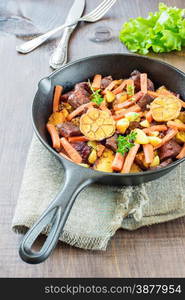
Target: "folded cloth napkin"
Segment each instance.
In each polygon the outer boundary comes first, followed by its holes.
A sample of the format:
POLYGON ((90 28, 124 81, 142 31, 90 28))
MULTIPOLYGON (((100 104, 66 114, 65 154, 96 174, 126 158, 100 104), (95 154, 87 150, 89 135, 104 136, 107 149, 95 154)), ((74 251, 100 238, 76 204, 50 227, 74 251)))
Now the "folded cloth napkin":
MULTIPOLYGON (((117 187, 94 184, 87 187, 78 195, 70 214, 60 239, 68 244, 85 249, 100 250, 105 250, 110 239, 115 233, 117 229, 122 228, 130 230, 136 229, 142 226, 168 221, 179 217, 185 215, 185 199, 183 191, 185 187, 185 183, 183 179, 185 175, 185 163, 179 166, 169 174, 155 181, 144 184, 134 187, 117 187)), ((64 174, 63 169, 60 163, 34 136, 29 152, 28 156, 22 184, 12 224, 13 231, 20 233, 25 233, 28 228, 32 226, 55 196, 62 184, 64 174)))

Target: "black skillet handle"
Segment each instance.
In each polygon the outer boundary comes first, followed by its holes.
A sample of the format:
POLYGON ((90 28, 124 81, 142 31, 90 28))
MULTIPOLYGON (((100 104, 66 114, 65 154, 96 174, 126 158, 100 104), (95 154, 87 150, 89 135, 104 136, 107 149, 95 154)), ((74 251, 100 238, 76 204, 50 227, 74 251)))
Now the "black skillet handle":
POLYGON ((79 192, 86 186, 92 182, 92 179, 88 179, 88 176, 84 169, 81 173, 81 168, 75 166, 66 170, 66 177, 64 186, 57 196, 48 208, 30 230, 26 234, 23 239, 21 243, 19 253, 21 258, 26 262, 31 264, 35 264, 40 263, 47 259, 54 249, 62 232, 65 225, 66 221, 75 199, 79 192), (34 243, 39 235, 47 226, 51 226, 50 227, 49 233, 41 249, 36 252, 31 249, 34 243))

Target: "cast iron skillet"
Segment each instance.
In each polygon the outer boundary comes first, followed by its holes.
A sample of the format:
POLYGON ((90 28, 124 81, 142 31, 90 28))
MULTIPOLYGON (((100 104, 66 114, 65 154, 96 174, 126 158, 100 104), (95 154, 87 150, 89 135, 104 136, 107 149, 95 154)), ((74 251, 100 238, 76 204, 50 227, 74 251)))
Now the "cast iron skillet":
POLYGON ((20 255, 22 259, 28 263, 36 264, 44 261, 49 256, 56 245, 60 235, 62 232, 66 221, 75 199, 80 191, 86 186, 94 182, 111 185, 136 185, 156 179, 164 175, 181 163, 184 159, 178 160, 174 162, 166 167, 157 170, 131 174, 115 174, 100 172, 85 168, 73 163, 59 155, 51 146, 50 139, 46 130, 46 123, 52 111, 52 102, 54 86, 60 84, 64 86, 66 91, 70 90, 76 83, 84 81, 91 78, 98 73, 104 76, 111 75, 115 78, 127 78, 135 68, 142 72, 146 72, 156 86, 164 85, 173 91, 181 94, 182 99, 185 99, 185 74, 179 70, 163 62, 140 56, 127 54, 106 54, 85 58, 71 63, 43 79, 39 82, 38 89, 32 107, 33 126, 37 136, 45 147, 58 158, 65 170, 65 182, 63 187, 47 209, 33 227, 28 231, 23 240, 20 247, 20 255), (34 242, 43 230, 48 224, 50 227, 50 232, 40 251, 36 252, 31 249, 34 242))

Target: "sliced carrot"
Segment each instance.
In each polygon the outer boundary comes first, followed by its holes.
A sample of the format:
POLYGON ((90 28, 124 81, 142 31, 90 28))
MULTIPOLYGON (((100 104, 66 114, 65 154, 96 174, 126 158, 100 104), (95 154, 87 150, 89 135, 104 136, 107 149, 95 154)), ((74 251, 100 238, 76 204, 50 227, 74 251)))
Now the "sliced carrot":
POLYGON ((142 73, 140 76, 140 80, 141 90, 145 95, 147 92, 147 74, 146 73, 142 73))
POLYGON ((146 120, 150 123, 151 123, 153 119, 151 111, 147 111, 146 114, 146 120))
POLYGON ((117 82, 117 80, 115 80, 111 82, 104 90, 103 92, 102 90, 102 94, 106 94, 107 90, 112 91, 115 86, 116 86, 117 82))
POLYGON ((60 148, 60 139, 57 131, 55 126, 52 124, 47 123, 46 128, 47 126, 47 129, 50 134, 52 140, 53 148, 58 149, 60 148))
POLYGON ((165 125, 156 125, 146 128, 144 128, 143 131, 147 134, 154 131, 165 131, 169 128, 165 125))
POLYGON ((168 121, 167 124, 168 127, 172 128, 176 128, 180 130, 185 131, 185 124, 181 124, 177 123, 174 121, 168 121))
POLYGON ((94 106, 95 105, 96 105, 95 103, 91 102, 84 104, 80 106, 68 115, 67 119, 70 121, 76 116, 84 111, 85 108, 90 108, 94 106))
POLYGON ((149 164, 153 162, 154 156, 154 149, 152 145, 150 144, 144 144, 143 146, 143 150, 145 158, 146 163, 149 164))
POLYGON ((117 88, 112 91, 115 95, 116 95, 122 92, 125 87, 127 83, 127 82, 125 79, 117 88))
POLYGON ((101 85, 101 83, 102 75, 98 74, 97 73, 94 77, 92 84, 92 88, 96 90, 100 89, 101 85))
POLYGON ((120 171, 122 170, 124 162, 125 156, 125 155, 120 154, 122 153, 117 152, 115 155, 112 165, 112 169, 115 171, 121 172, 120 171))
POLYGON ((101 156, 103 153, 105 149, 105 146, 101 144, 98 144, 96 149, 97 153, 97 156, 100 157, 101 157, 101 156))
POLYGON ((59 152, 60 155, 69 160, 72 161, 68 156, 61 152, 59 152))
POLYGON ((82 162, 82 158, 76 149, 68 142, 66 138, 61 138, 60 140, 61 144, 66 152, 68 154, 72 161, 78 164, 82 162))
POLYGON ((185 142, 180 152, 176 157, 177 159, 181 159, 185 157, 185 142))
POLYGON ((136 155, 139 149, 140 145, 141 144, 135 144, 129 151, 125 159, 125 160, 122 171, 120 172, 123 173, 129 173, 133 163, 136 155))
POLYGON ((114 110, 120 110, 120 109, 129 107, 137 102, 143 95, 143 94, 141 91, 137 93, 130 98, 130 100, 124 102, 116 105, 114 106, 114 110))
POLYGON ((178 130, 176 129, 171 129, 164 137, 162 140, 162 142, 154 148, 154 150, 159 148, 169 141, 174 137, 175 137, 178 132, 178 130))
POLYGON ((156 92, 148 90, 147 93, 149 95, 152 97, 156 98, 159 97, 159 94, 156 92))
POLYGON ((124 117, 127 113, 132 112, 140 112, 141 110, 141 108, 136 104, 132 106, 127 109, 126 109, 120 113, 116 115, 113 116, 114 120, 118 120, 124 117))
POLYGON ((58 84, 55 88, 54 96, 53 101, 53 112, 55 112, 59 111, 60 98, 63 90, 63 87, 59 85, 58 84))
POLYGON ((73 137, 69 137, 68 140, 70 143, 73 142, 82 142, 90 140, 86 137, 84 136, 75 136, 73 137))

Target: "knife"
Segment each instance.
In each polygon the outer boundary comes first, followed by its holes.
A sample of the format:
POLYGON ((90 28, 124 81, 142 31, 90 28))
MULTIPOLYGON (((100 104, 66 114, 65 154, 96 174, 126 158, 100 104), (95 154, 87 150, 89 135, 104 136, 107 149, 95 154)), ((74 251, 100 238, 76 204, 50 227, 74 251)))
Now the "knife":
MULTIPOLYGON (((58 69, 59 68, 67 62, 68 44, 70 37, 75 28, 76 28, 77 24, 73 25, 75 26, 67 27, 64 31, 62 37, 57 47, 51 57, 49 62, 50 66, 54 69, 58 69)), ((82 14, 85 6, 85 0, 75 0, 70 10, 66 19, 65 23, 68 24, 72 22, 81 17, 82 14)))

